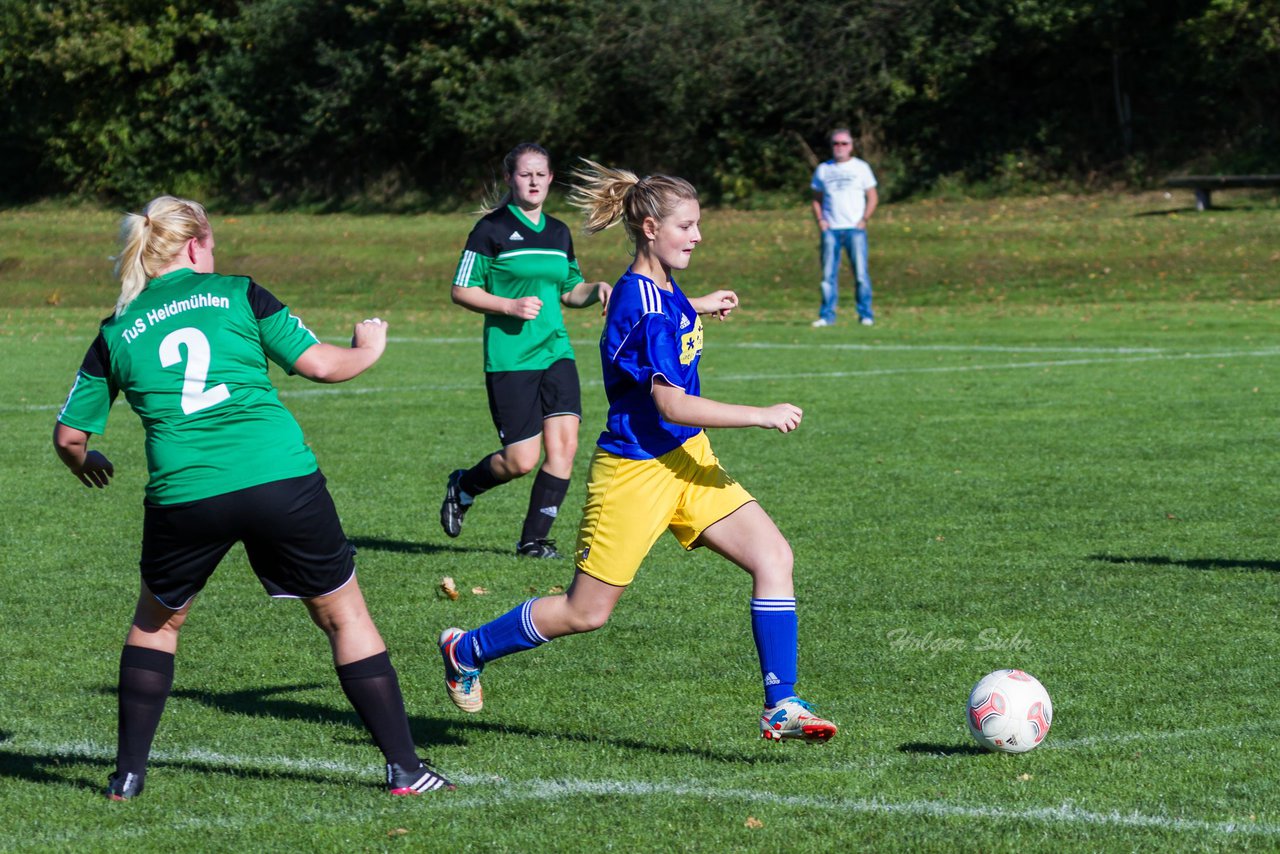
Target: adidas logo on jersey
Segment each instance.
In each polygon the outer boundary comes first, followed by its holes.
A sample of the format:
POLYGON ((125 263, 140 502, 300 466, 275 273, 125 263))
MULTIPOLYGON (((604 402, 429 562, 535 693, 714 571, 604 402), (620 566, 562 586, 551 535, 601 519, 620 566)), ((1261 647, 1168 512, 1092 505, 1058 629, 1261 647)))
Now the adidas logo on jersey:
POLYGON ((515 241, 523 241, 524 239, 522 235, 517 231, 512 232, 508 239, 515 241))
POLYGON ((680 328, 683 329, 691 325, 691 323, 688 316, 682 315, 681 316, 680 328))
POLYGON ((774 672, 770 672, 765 676, 764 681, 764 685, 774 685, 781 684, 779 679, 774 672))

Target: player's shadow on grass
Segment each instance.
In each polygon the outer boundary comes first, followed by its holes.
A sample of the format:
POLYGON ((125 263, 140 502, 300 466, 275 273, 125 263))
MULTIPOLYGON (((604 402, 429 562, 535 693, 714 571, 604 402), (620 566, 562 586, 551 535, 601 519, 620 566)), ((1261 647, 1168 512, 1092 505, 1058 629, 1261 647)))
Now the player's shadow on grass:
MULTIPOLYGON (((436 746, 462 746, 467 744, 466 733, 471 732, 513 735, 544 741, 577 742, 590 745, 607 744, 627 750, 672 756, 690 756, 713 761, 742 765, 749 765, 783 761, 783 751, 754 755, 733 751, 717 751, 704 748, 572 732, 564 729, 546 730, 514 724, 464 718, 409 715, 413 739, 429 754, 436 746)), ((172 697, 195 701, 232 714, 267 717, 277 720, 311 721, 341 721, 353 727, 350 742, 363 744, 369 742, 362 723, 351 707, 339 708, 331 705, 288 698, 289 693, 328 688, 320 684, 301 684, 261 689, 220 692, 188 690, 174 690, 172 697)))
POLYGON ((349 541, 356 547, 357 551, 384 551, 404 554, 431 555, 450 553, 458 554, 479 553, 499 554, 514 557, 514 552, 493 547, 465 547, 447 544, 398 540, 370 537, 349 537, 349 541))
MULTIPOLYGON (((0 779, 16 779, 39 785, 67 786, 97 793, 104 793, 108 774, 115 769, 115 761, 111 758, 88 756, 72 752, 49 752, 37 755, 7 751, 0 745, 0 779), (100 773, 86 778, 77 766, 92 766, 101 769, 100 773)), ((148 763, 149 773, 158 768, 170 768, 188 772, 197 771, 206 774, 230 774, 242 778, 260 780, 283 780, 319 784, 333 784, 336 772, 270 768, 255 768, 251 765, 238 764, 232 769, 227 764, 188 758, 170 759, 152 756, 148 763)), ((382 789, 385 784, 376 760, 371 760, 367 783, 370 788, 382 789)))
POLYGON ((1205 558, 1175 558, 1167 556, 1155 556, 1095 554, 1088 557, 1092 560, 1122 565, 1179 566, 1197 570, 1211 570, 1232 569, 1275 572, 1280 571, 1280 561, 1260 559, 1205 558))
POLYGON ((73 753, 53 752, 34 754, 11 752, 0 746, 0 778, 21 780, 38 785, 70 786, 88 790, 104 790, 108 770, 114 767, 114 761, 96 757, 87 757, 73 753), (69 766, 88 765, 100 766, 104 769, 98 781, 85 779, 69 766))
POLYGON ((77 785, 84 789, 90 785, 87 781, 77 781, 70 778, 64 766, 70 763, 104 764, 102 760, 55 753, 48 753, 37 755, 8 751, 4 744, 14 737, 9 731, 0 731, 0 778, 11 779, 18 779, 37 784, 77 785))
POLYGON ((947 744, 920 742, 910 742, 898 745, 899 752, 942 756, 965 755, 988 755, 989 751, 972 744, 947 744))
MULTIPOLYGON (((113 758, 88 755, 75 751, 49 751, 41 753, 14 752, 5 749, 5 745, 12 737, 11 733, 0 731, 0 778, 21 780, 38 785, 68 786, 101 794, 105 789, 107 775, 116 766, 113 758), (78 766, 92 766, 102 770, 93 777, 85 777, 78 766)), ((237 766, 232 773, 242 777, 268 780, 281 779, 322 784, 333 782, 333 774, 322 771, 305 771, 237 766)), ((193 759, 177 759, 157 758, 153 756, 148 764, 149 769, 166 767, 210 773, 227 773, 229 768, 224 764, 193 759)), ((384 784, 374 762, 371 766, 369 786, 380 789, 384 784)))

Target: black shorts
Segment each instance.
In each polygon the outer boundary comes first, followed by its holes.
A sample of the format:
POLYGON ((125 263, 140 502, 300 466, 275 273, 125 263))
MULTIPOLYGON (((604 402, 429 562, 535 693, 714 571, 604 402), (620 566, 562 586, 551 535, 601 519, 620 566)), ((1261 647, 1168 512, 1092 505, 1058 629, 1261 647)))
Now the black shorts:
POLYGON ((486 384, 492 418, 503 446, 508 446, 542 434, 544 418, 562 415, 571 415, 581 419, 581 393, 575 361, 571 359, 562 359, 543 370, 511 371, 486 373, 486 384))
POLYGON ((179 609, 201 591, 223 557, 237 541, 243 541, 250 564, 269 596, 307 599, 335 591, 345 585, 354 574, 354 548, 346 538, 323 475, 318 471, 305 476, 285 479, 190 502, 161 505, 144 502, 145 512, 140 570, 143 581, 160 602, 170 609, 179 609))

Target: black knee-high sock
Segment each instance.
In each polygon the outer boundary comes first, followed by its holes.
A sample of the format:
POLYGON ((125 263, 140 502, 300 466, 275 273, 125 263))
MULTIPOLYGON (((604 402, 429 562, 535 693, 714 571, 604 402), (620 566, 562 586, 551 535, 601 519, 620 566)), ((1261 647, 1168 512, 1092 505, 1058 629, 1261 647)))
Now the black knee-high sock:
POLYGON ((407 769, 417 768, 419 762, 413 742, 396 670, 391 663, 388 653, 384 652, 336 668, 341 687, 388 762, 394 762, 407 769))
POLYGON ((144 775, 153 740, 173 681, 175 656, 170 653, 126 644, 122 650, 119 667, 117 772, 144 775))
POLYGON ((553 476, 543 470, 539 470, 532 487, 527 513, 525 518, 520 542, 524 543, 547 538, 560 506, 566 497, 570 480, 553 476))
POLYGON ((493 473, 490 464, 490 459, 496 454, 491 454, 480 461, 474 466, 466 471, 461 478, 459 485, 462 491, 474 498, 499 485, 503 482, 498 480, 493 473))

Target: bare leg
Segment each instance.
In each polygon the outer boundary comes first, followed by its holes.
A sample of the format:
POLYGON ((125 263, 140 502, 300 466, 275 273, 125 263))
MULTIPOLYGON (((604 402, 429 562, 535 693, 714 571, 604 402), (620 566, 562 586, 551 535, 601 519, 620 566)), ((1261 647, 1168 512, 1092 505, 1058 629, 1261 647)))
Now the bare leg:
POLYGON ((578 570, 569 589, 565 594, 538 598, 533 602, 531 615, 539 633, 548 640, 567 635, 593 631, 604 625, 626 588, 608 584, 578 570))
POLYGON ((495 478, 504 483, 523 476, 534 470, 537 466, 542 453, 542 435, 540 434, 504 447, 489 457, 489 468, 495 478))
POLYGON ((790 546, 773 521, 758 503, 750 502, 706 529, 697 542, 725 557, 749 573, 753 580, 753 597, 758 598, 794 598, 793 555, 790 546))
POLYGON ((370 616, 356 579, 354 577, 344 586, 335 592, 304 601, 314 622, 329 637, 335 666, 340 666, 365 659, 386 651, 386 647, 370 616))
POLYGON ((580 419, 572 415, 562 415, 544 419, 543 441, 546 455, 541 469, 558 478, 567 479, 571 477, 574 458, 577 452, 580 419))
POLYGON ((125 645, 145 648, 175 654, 177 649, 179 632, 192 605, 192 601, 187 602, 181 609, 170 609, 159 602, 144 583, 141 588, 133 620, 125 640, 125 645))

